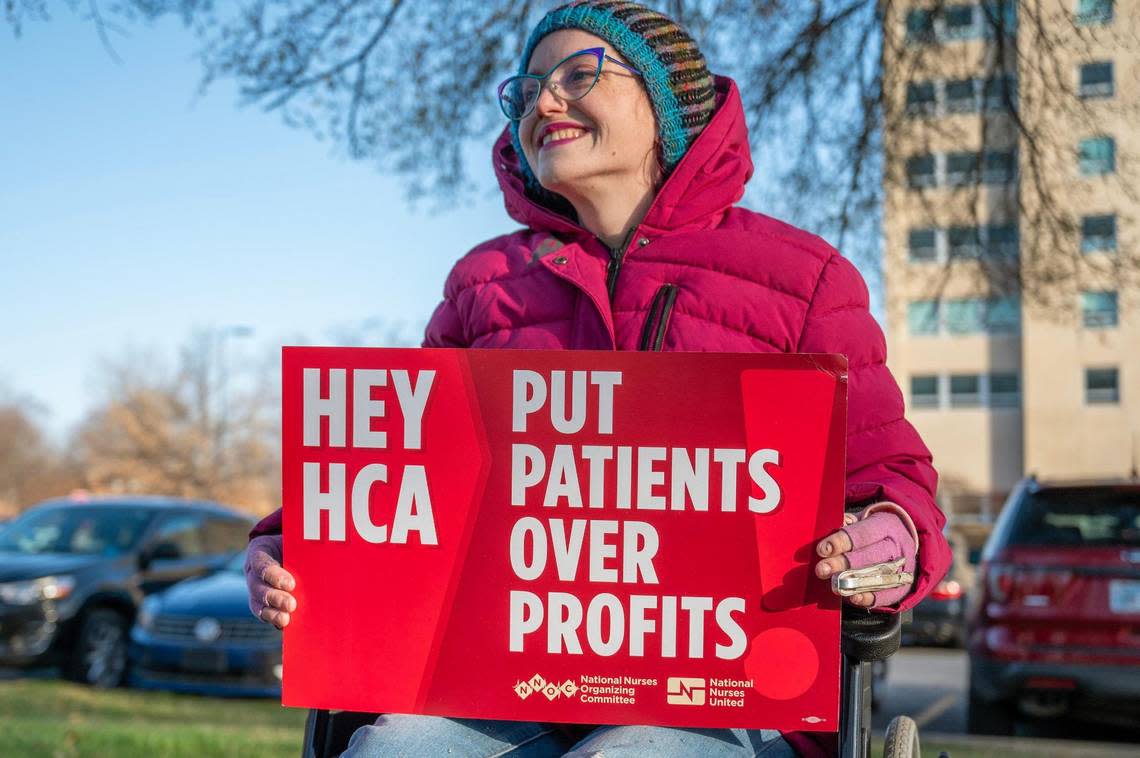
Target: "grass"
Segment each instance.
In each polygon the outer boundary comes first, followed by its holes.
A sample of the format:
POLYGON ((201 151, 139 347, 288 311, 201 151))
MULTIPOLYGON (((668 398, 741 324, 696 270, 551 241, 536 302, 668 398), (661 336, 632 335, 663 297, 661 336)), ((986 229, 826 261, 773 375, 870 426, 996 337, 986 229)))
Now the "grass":
POLYGON ((62 681, 24 679, 0 682, 0 756, 49 756, 56 758, 121 756, 127 758, 138 756, 169 758, 294 755, 301 752, 306 711, 283 708, 274 700, 218 699, 169 693, 126 690, 98 690, 62 681))
MULTIPOLYGON (((94 757, 196 758, 295 755, 301 751, 306 711, 283 708, 273 700, 225 699, 123 689, 104 691, 53 679, 18 679, 0 682, 0 758, 34 756, 57 758, 94 757)), ((922 745, 923 755, 936 758, 943 749, 954 758, 992 758, 1039 755, 1031 741, 994 746, 958 743, 939 734, 944 740, 926 739, 922 745)), ((882 739, 874 739, 871 756, 882 756, 882 739)))

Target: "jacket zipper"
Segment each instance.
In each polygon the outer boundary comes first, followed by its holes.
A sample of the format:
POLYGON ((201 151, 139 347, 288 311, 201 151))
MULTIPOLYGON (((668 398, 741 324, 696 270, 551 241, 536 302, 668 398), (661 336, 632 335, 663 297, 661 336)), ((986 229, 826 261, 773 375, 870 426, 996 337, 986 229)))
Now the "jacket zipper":
POLYGON ((610 258, 607 268, 607 288, 609 300, 612 306, 616 290, 616 284, 626 250, 636 231, 637 226, 633 226, 627 233, 625 238, 619 247, 615 247, 605 246, 609 252, 610 258))
POLYGON ((677 295, 677 286, 672 284, 664 284, 659 288, 654 297, 642 331, 639 347, 641 351, 661 351, 672 309, 677 295))

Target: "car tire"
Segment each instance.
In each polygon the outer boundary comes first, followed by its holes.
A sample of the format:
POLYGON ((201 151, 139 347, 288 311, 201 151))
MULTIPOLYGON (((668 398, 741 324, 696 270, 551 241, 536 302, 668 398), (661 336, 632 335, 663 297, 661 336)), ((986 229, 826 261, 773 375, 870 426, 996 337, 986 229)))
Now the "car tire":
POLYGON ((920 748, 917 723, 908 716, 896 716, 889 724, 886 730, 884 741, 884 758, 920 758, 920 748))
POLYGON ((978 735, 1003 736, 1013 736, 1015 729, 1014 711, 1011 705, 1001 701, 993 702, 983 700, 972 692, 969 697, 967 711, 967 733, 978 735))
POLYGON ((96 608, 85 613, 80 622, 79 629, 67 669, 67 678, 98 688, 113 688, 123 683, 126 674, 128 650, 128 623, 126 618, 116 611, 106 608, 96 608))

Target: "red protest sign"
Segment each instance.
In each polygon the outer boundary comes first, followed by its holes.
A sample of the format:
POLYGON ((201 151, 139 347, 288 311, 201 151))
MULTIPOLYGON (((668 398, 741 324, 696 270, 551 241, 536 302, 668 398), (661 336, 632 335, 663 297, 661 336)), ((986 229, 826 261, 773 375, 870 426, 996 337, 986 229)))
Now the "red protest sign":
POLYGON ((284 705, 554 722, 835 730, 839 724, 839 600, 810 571, 813 544, 842 523, 847 365, 842 356, 553 351, 285 348, 283 359, 283 476, 285 564, 297 579, 298 608, 284 634, 284 705))

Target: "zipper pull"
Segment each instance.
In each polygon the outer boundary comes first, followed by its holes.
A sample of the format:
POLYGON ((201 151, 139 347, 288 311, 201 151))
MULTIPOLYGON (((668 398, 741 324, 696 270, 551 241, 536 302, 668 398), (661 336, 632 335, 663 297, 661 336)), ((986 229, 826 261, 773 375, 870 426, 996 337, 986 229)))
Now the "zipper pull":
POLYGON ((599 238, 603 245, 605 245, 610 255, 610 259, 607 265, 607 289, 610 300, 612 304, 616 289, 616 285, 622 262, 624 258, 625 252, 637 229, 636 225, 629 229, 621 245, 617 247, 611 247, 599 238))
POLYGON ((607 289, 610 301, 612 302, 614 297, 618 272, 619 272, 623 255, 623 251, 619 248, 608 248, 610 255, 610 259, 607 265, 607 289))

